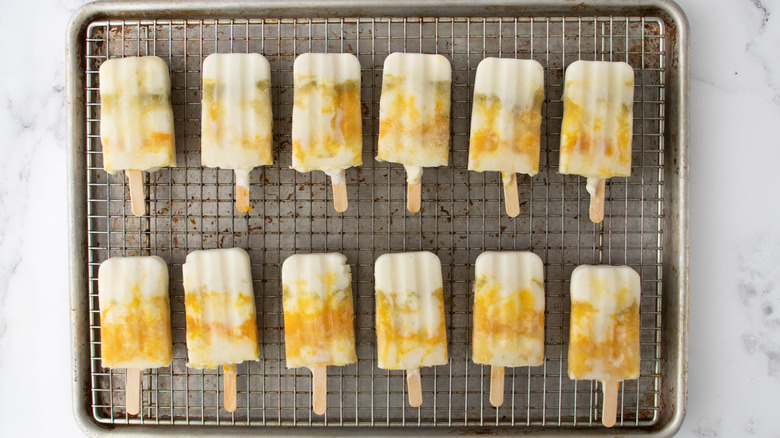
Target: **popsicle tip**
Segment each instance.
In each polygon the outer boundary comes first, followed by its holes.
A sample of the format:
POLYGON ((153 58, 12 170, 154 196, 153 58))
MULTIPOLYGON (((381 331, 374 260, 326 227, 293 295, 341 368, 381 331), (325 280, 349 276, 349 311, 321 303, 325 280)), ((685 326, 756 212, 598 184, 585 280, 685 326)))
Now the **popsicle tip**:
POLYGON ((421 207, 421 180, 413 183, 408 183, 407 188, 407 207, 408 211, 412 213, 416 213, 420 211, 421 207))
POLYGON ((341 177, 332 177, 332 187, 334 203, 334 209, 340 213, 346 211, 348 207, 348 199, 346 185, 346 180, 343 175, 343 170, 341 173, 341 177))
POLYGON ((505 206, 507 215, 513 218, 519 216, 520 212, 519 198, 517 186, 517 178, 515 173, 508 173, 502 172, 502 179, 504 188, 505 206))
POLYGON ((499 407, 503 404, 504 398, 504 366, 491 366, 491 378, 490 397, 489 399, 492 406, 499 407))
POLYGON ((133 215, 140 217, 145 214, 145 197, 143 184, 144 180, 143 171, 139 170, 129 169, 124 171, 129 180, 129 186, 131 202, 131 207, 133 215))
POLYGON ((335 202, 334 200, 334 208, 336 212, 341 213, 342 213, 348 209, 348 203, 345 199, 344 202, 335 202))
POLYGON ((313 374, 312 397, 312 408, 315 414, 320 415, 324 415, 327 409, 327 366, 318 366, 311 369, 313 374))
POLYGON ((247 187, 236 185, 236 209, 241 213, 247 213, 253 210, 250 204, 249 198, 250 196, 250 191, 249 187, 247 187))
POLYGON ((605 179, 588 178, 587 187, 588 192, 591 194, 590 201, 589 215, 592 222, 597 223, 602 223, 604 216, 605 190, 605 179))
POLYGON ((603 396, 602 423, 605 427, 609 428, 613 427, 616 423, 617 399, 617 394, 620 382, 614 381, 602 381, 603 396))
POLYGON ((412 407, 421 407, 422 402, 421 377, 419 368, 415 369, 407 370, 407 379, 409 398, 409 402, 412 407))
POLYGON ((225 364, 223 368, 224 406, 225 410, 229 412, 235 412, 237 406, 236 403, 237 394, 236 385, 236 364, 225 364))
POLYGON ((140 412, 140 406, 141 402, 140 398, 141 392, 141 370, 138 368, 128 368, 126 371, 126 410, 128 415, 138 415, 140 412))

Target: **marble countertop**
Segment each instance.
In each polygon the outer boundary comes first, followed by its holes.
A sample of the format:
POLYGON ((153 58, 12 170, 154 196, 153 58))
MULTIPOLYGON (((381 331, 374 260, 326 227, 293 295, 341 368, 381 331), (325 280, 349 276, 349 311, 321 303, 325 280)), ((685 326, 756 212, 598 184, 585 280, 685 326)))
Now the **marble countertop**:
MULTIPOLYGON (((715 5, 707 0, 678 0, 691 24, 690 162, 690 288, 689 379, 687 416, 679 436, 780 436, 780 221, 780 138, 775 134, 780 115, 780 0, 728 0, 715 5)), ((0 190, 0 436, 81 436, 72 413, 68 298, 65 103, 65 30, 69 17, 82 4, 81 0, 41 0, 30 2, 5 2, 0 19, 0 85, 0 175, 4 176, 0 190)))

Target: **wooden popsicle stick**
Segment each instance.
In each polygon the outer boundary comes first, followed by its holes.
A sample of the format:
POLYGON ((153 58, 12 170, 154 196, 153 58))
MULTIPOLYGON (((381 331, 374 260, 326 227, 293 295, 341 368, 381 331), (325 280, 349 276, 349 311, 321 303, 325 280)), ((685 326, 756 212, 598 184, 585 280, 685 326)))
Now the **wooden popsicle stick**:
POLYGON ((408 211, 412 213, 418 213, 421 207, 421 179, 415 183, 408 183, 407 188, 407 207, 408 211))
POLYGON ((504 396, 504 380, 505 370, 503 366, 492 365, 491 370, 490 402, 492 406, 497 407, 501 406, 503 404, 504 396))
POLYGON ((236 185, 236 209, 242 213, 246 213, 252 210, 249 199, 250 195, 250 191, 249 187, 245 187, 236 185))
POLYGON ((145 206, 144 181, 143 171, 139 170, 125 170, 125 173, 129 180, 129 185, 131 201, 132 213, 136 216, 143 216, 145 212, 145 206))
POLYGON ((348 201, 346 183, 345 171, 341 170, 337 176, 332 178, 332 187, 334 202, 334 207, 337 212, 344 212, 348 207, 348 201))
POLYGON ((126 385, 125 389, 126 407, 127 413, 130 415, 138 415, 140 411, 140 401, 141 379, 141 370, 137 368, 128 368, 126 371, 126 385))
POLYGON ((312 367, 313 378, 312 397, 313 410, 316 415, 324 415, 327 408, 327 366, 312 367))
POLYGON ((605 180, 602 179, 597 182, 595 195, 591 195, 590 202, 590 217, 591 221, 595 223, 599 223, 603 221, 604 215, 605 191, 605 180))
POLYGON ((515 173, 508 174, 502 173, 502 177, 504 189, 506 211, 508 216, 512 217, 516 217, 520 214, 519 199, 517 185, 517 177, 515 173))
POLYGON ((407 380, 408 388, 409 402, 412 407, 419 407, 422 403, 421 377, 419 368, 415 369, 407 370, 407 380))
POLYGON ((234 412, 236 409, 236 399, 237 395, 236 384, 236 380, 237 372, 235 364, 224 364, 223 369, 224 402, 225 411, 234 412))
POLYGON ((607 427, 610 428, 614 426, 616 422, 617 399, 617 395, 620 382, 612 381, 602 381, 603 396, 602 419, 602 424, 607 427))

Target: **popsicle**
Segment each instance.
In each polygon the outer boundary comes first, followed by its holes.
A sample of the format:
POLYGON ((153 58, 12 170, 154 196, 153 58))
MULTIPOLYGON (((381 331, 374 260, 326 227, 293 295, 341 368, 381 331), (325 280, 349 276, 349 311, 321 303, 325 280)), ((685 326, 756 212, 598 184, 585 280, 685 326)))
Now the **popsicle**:
POLYGON ((168 287, 168 270, 166 262, 156 256, 132 257, 111 257, 99 266, 98 279, 101 336, 101 354, 103 366, 109 368, 126 368, 126 407, 128 415, 137 415, 140 411, 141 374, 143 369, 168 366, 173 360, 168 287))
POLYGON ((568 374, 571 379, 601 380, 604 393, 602 423, 611 428, 616 422, 617 391, 621 380, 638 379, 640 372, 640 342, 639 338, 640 320, 639 310, 641 285, 638 273, 628 266, 582 265, 574 269, 571 278, 571 319, 568 361, 568 374))
POLYGON ((283 300, 286 360, 288 368, 308 367, 313 373, 312 399, 314 412, 319 415, 325 414, 327 397, 327 366, 341 366, 356 362, 354 324, 350 268, 344 255, 337 253, 321 254, 298 254, 288 257, 284 262, 282 268, 283 300))
POLYGON ((490 403, 496 407, 503 405, 504 387, 504 367, 535 366, 542 365, 544 360, 544 313, 545 309, 544 268, 540 257, 530 252, 503 251, 499 252, 485 252, 479 255, 476 261, 474 290, 475 298, 473 314, 474 321, 473 338, 473 361, 477 364, 491 365, 490 403))
POLYGON ((100 127, 104 169, 111 174, 124 170, 129 182, 132 212, 137 216, 142 216, 145 211, 144 179, 143 171, 152 172, 162 167, 175 165, 174 127, 171 100, 171 87, 167 64, 161 58, 152 56, 110 59, 102 63, 99 70, 100 87, 100 127))
POLYGON ((236 207, 239 212, 244 213, 251 211, 249 174, 254 167, 272 164, 272 114, 270 90, 270 63, 258 53, 237 53, 233 54, 211 54, 203 61, 203 82, 201 132, 201 161, 203 166, 234 170, 236 183, 236 207))
POLYGON ((378 368, 390 370, 406 370, 410 405, 418 408, 422 403, 422 397, 420 377, 420 367, 442 365, 448 362, 443 297, 443 288, 441 264, 439 258, 431 252, 386 253, 379 257, 375 265, 376 319, 378 358, 378 368))
POLYGON ((259 355, 255 305, 249 256, 242 248, 229 248, 194 251, 188 255, 182 268, 185 294, 186 328, 186 340, 188 351, 188 367, 213 369, 223 364, 224 378, 224 406, 227 411, 232 412, 236 410, 236 365, 246 360, 257 360, 259 355))
POLYGON ((335 209, 339 212, 345 211, 348 205, 345 169, 362 164, 362 145, 360 93, 360 65, 357 57, 351 54, 306 53, 297 57, 293 66, 294 86, 294 99, 292 129, 292 168, 302 172, 321 170, 331 177, 335 209))
POLYGON ((538 172, 540 149, 541 107, 544 100, 544 73, 541 64, 532 60, 486 58, 480 62, 477 68, 474 89, 474 100, 472 113, 468 169, 476 171, 501 171, 504 187, 506 212, 511 217, 517 217, 520 211, 517 189, 517 173, 524 173, 533 176, 538 172))
POLYGON ((591 197, 590 206, 590 218, 594 223, 602 222, 604 213, 605 179, 617 176, 630 176, 631 166, 634 73, 631 67, 623 62, 587 61, 576 61, 566 68, 564 90, 564 109, 561 132, 559 171, 564 174, 575 174, 587 177, 587 190, 591 197))
POLYGON ((443 55, 408 53, 392 53, 385 59, 380 104, 380 121, 377 160, 403 164, 407 174, 407 209, 413 213, 419 211, 421 202, 421 178, 424 167, 446 166, 448 164, 451 74, 451 65, 443 55))

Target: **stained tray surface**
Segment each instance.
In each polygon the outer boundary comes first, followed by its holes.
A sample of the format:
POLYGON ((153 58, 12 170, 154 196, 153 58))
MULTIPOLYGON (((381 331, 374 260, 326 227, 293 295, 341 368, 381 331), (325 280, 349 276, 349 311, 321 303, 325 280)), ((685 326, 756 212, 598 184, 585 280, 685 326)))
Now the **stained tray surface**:
POLYGON ((618 425, 652 429, 664 407, 661 387, 665 385, 662 307, 668 201, 665 196, 667 67, 672 59, 664 20, 654 16, 611 16, 398 17, 99 20, 88 23, 85 37, 86 207, 86 240, 88 300, 89 409, 96 422, 108 425, 129 424, 284 426, 429 426, 439 428, 491 426, 600 429, 601 391, 595 382, 570 380, 567 375, 570 273, 578 264, 628 264, 641 274, 641 378, 624 382, 619 391, 618 425), (590 223, 584 178, 557 173, 564 69, 577 59, 627 61, 635 70, 632 177, 608 180, 604 224, 590 223), (147 216, 133 217, 124 175, 109 176, 102 168, 98 68, 108 58, 156 54, 170 65, 178 166, 147 175, 147 216), (221 408, 221 372, 186 368, 185 322, 181 264, 192 250, 235 246, 247 249, 251 257, 261 348, 260 361, 238 365, 238 409, 232 414, 221 408), (235 210, 233 172, 200 166, 201 65, 206 55, 218 52, 259 52, 271 62, 274 121, 274 164, 251 172, 253 212, 242 218, 235 210), (101 367, 97 274, 99 264, 113 255, 159 255, 169 264, 174 350, 173 365, 143 373, 143 419, 125 415, 124 372, 101 367), (490 369, 470 362, 475 257, 486 250, 530 250, 544 259, 546 284, 545 359, 543 366, 508 368, 504 405, 496 410, 488 402, 490 369), (340 215, 333 210, 329 179, 322 172, 300 173, 290 169, 294 58, 305 52, 348 52, 357 55, 362 67, 363 166, 347 170, 350 209, 340 215), (475 71, 479 61, 488 56, 533 59, 544 65, 545 81, 540 172, 535 176, 518 175, 521 216, 510 220, 504 212, 500 173, 467 172, 469 129, 475 71), (280 275, 282 262, 291 254, 330 251, 345 253, 352 268, 358 364, 329 368, 327 416, 311 413, 311 372, 286 368, 280 275), (405 210, 405 172, 400 165, 375 162, 383 61, 395 51, 441 53, 453 66, 450 166, 424 170, 422 212, 412 215, 405 210), (385 252, 433 250, 442 260, 449 365, 422 369, 423 405, 417 410, 406 403, 404 373, 377 369, 373 277, 374 260, 385 252))

